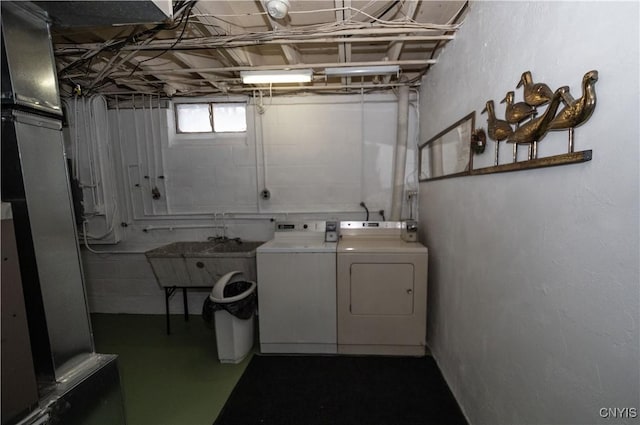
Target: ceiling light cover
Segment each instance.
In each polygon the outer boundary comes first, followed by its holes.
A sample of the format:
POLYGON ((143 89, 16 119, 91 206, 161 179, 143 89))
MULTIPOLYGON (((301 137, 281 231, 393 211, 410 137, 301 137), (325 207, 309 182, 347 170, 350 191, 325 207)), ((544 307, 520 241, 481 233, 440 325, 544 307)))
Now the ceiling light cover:
POLYGON ((240 75, 244 84, 261 84, 284 83, 303 83, 311 81, 313 73, 311 69, 301 69, 297 70, 273 70, 251 71, 241 71, 240 75))
POLYGON ((275 19, 281 19, 285 17, 288 13, 290 5, 288 0, 265 0, 264 4, 268 14, 275 19))
POLYGON ((349 66, 341 67, 332 67, 324 69, 327 76, 365 76, 380 75, 397 74, 400 69, 398 65, 383 65, 381 66, 347 67, 349 66))

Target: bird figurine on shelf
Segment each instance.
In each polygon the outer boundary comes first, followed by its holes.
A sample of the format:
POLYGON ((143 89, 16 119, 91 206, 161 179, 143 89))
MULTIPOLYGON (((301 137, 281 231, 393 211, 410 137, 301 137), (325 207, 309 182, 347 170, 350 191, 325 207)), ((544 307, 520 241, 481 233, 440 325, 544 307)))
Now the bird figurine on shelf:
POLYGON ((568 151, 573 153, 574 149, 573 136, 574 128, 585 122, 591 117, 596 105, 596 101, 595 84, 598 80, 598 70, 593 70, 586 73, 582 80, 582 97, 576 100, 571 95, 568 91, 562 96, 565 106, 551 122, 549 125, 549 130, 562 130, 569 129, 569 143, 568 151))
POLYGON ((533 83, 532 75, 530 71, 527 71, 522 74, 519 82, 516 88, 523 86, 523 97, 525 102, 529 105, 535 108, 535 107, 543 105, 547 103, 551 100, 553 93, 549 86, 543 83, 533 83))
POLYGON ((514 103, 514 91, 509 91, 501 102, 502 103, 506 103, 505 116, 505 120, 509 123, 518 126, 520 122, 536 114, 536 109, 532 106, 524 102, 514 103))
POLYGON ((511 126, 507 121, 498 119, 496 118, 494 108, 494 101, 489 99, 481 113, 487 112, 488 117, 487 122, 487 131, 490 138, 496 142, 495 149, 495 165, 498 165, 499 159, 499 145, 500 141, 508 139, 513 134, 513 130, 511 126))
MULTIPOLYGON (((515 130, 512 135, 508 138, 507 142, 516 144, 530 144, 529 156, 529 160, 537 158, 537 143, 545 136, 549 129, 549 125, 554 118, 561 101, 563 95, 568 92, 569 86, 562 86, 553 93, 550 104, 542 115, 526 123, 515 130)), ((518 147, 514 145, 514 152, 518 147)))

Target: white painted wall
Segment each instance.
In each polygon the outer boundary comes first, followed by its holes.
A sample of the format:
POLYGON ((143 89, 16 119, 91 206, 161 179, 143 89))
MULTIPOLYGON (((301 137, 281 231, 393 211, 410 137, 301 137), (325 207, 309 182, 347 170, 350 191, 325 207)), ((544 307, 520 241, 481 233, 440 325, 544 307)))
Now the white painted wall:
POLYGON ((64 103, 68 125, 63 130, 67 155, 71 160, 70 174, 79 182, 82 190, 84 211, 86 224, 78 230, 82 237, 86 229, 87 239, 95 243, 103 243, 112 244, 120 241, 121 231, 119 224, 120 215, 116 200, 117 196, 116 187, 116 166, 109 124, 106 119, 107 113, 107 104, 105 99, 101 97, 94 97, 89 99, 85 98, 64 99, 64 103))
MULTIPOLYGON (((200 240, 223 234, 248 240, 268 240, 272 237, 274 224, 270 219, 365 219, 365 212, 358 204, 364 200, 371 212, 370 220, 379 220, 378 210, 385 210, 388 218, 391 208, 392 172, 397 120, 397 98, 393 93, 358 96, 316 95, 310 96, 262 98, 266 113, 258 115, 254 99, 248 99, 248 129, 246 133, 210 136, 190 135, 186 137, 174 134, 174 110, 154 108, 157 98, 137 96, 136 110, 124 107, 110 110, 106 116, 96 114, 95 122, 84 122, 90 126, 108 124, 109 138, 113 152, 112 165, 117 170, 114 183, 121 221, 129 225, 121 230, 122 243, 92 248, 109 253, 96 254, 83 251, 90 309, 94 312, 123 313, 164 313, 164 297, 142 252, 173 241, 200 240), (271 192, 271 199, 263 200, 257 195, 266 186, 271 192), (158 200, 152 199, 151 190, 156 186, 162 195, 158 200)), ((406 172, 407 190, 416 190, 417 103, 415 95, 411 100, 406 172)), ((200 310, 205 293, 190 294, 190 311, 196 313, 200 310)), ((172 302, 172 311, 183 312, 179 294, 172 302)), ((409 216, 409 204, 403 204, 404 216, 409 216)))
MULTIPOLYGON (((593 161, 582 164, 501 174, 450 179, 420 183, 420 236, 430 248, 428 345, 472 425, 529 424, 638 424, 639 418, 601 418, 600 408, 640 408, 639 373, 639 150, 639 2, 473 2, 461 31, 424 80, 421 93, 421 139, 425 141, 472 110, 481 111, 486 101, 493 98, 497 105, 507 91, 514 89, 523 70, 531 70, 535 81, 546 82, 553 89, 567 84, 576 98, 580 96, 580 81, 585 72, 596 68, 601 74, 596 86, 598 104, 592 119, 576 130, 576 150, 593 149, 593 161)), ((565 151, 567 132, 550 134, 539 145, 540 157, 565 151)), ((489 144, 484 155, 476 156, 476 167, 492 164, 493 143, 489 144)), ((502 163, 511 161, 508 146, 501 153, 502 163)), ((486 115, 481 115, 478 124, 486 128, 486 115)), ((502 104, 496 115, 505 116, 502 104)))

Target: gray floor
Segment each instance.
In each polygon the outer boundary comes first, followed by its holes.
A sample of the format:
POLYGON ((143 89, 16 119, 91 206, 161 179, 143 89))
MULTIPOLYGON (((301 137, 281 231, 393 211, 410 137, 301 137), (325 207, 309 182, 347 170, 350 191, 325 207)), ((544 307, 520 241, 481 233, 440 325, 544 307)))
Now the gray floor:
POLYGON ((127 415, 128 425, 211 425, 214 421, 247 364, 251 355, 238 365, 219 364, 217 358, 214 330, 208 327, 200 316, 192 316, 186 323, 180 315, 172 316, 172 335, 165 335, 165 317, 161 315, 130 315, 92 314, 92 323, 97 353, 119 354, 119 365, 127 415))

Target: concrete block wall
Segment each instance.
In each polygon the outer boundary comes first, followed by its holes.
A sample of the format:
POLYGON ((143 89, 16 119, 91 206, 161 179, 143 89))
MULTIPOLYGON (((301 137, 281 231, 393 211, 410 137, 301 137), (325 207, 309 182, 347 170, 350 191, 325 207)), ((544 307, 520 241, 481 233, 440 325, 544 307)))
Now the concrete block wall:
MULTIPOLYGON (((120 221, 128 225, 120 229, 122 241, 115 245, 91 247, 105 253, 95 254, 83 249, 84 266, 89 303, 92 312, 164 314, 164 297, 143 252, 173 241, 202 240, 222 234, 247 240, 266 241, 273 236, 274 220, 291 219, 365 219, 365 211, 358 205, 363 200, 371 211, 370 220, 379 220, 378 210, 390 211, 393 159, 397 122, 397 98, 393 93, 358 96, 317 96, 263 98, 264 113, 259 115, 255 100, 250 99, 247 106, 247 132, 243 134, 178 135, 174 132, 174 110, 154 107, 155 100, 138 96, 136 108, 110 109, 106 116, 96 118, 106 120, 110 129, 120 221), (259 192, 266 187, 272 192, 269 200, 260 199, 259 192), (160 199, 153 199, 151 191, 155 186, 161 194, 160 199)), ((416 96, 411 100, 406 173, 407 190, 417 189, 416 154, 418 127, 416 96)), ((189 294, 190 312, 199 312, 206 293, 189 294)), ((182 313, 181 294, 172 299, 172 311, 182 313)), ((403 216, 408 218, 410 207, 405 203, 403 216)))

